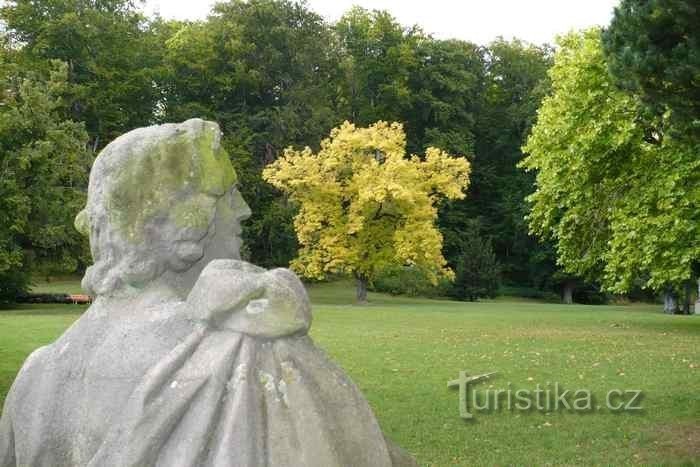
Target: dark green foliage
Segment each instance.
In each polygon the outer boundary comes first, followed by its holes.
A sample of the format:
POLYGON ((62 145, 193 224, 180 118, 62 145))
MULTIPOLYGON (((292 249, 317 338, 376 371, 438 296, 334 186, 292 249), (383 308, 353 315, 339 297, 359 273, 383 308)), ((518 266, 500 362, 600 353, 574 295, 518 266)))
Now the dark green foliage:
POLYGON ((412 90, 409 86, 412 68, 417 65, 416 42, 420 35, 419 31, 412 30, 404 31, 403 27, 387 12, 375 10, 371 12, 359 7, 354 7, 343 16, 334 27, 344 56, 340 63, 344 76, 341 86, 340 110, 345 118, 360 126, 366 126, 379 120, 394 121, 403 121, 403 117, 410 108, 412 90))
POLYGON ((0 101, 0 199, 0 299, 10 298, 27 289, 31 272, 51 273, 75 270, 85 251, 85 241, 73 227, 73 218, 85 203, 85 191, 90 160, 86 150, 87 135, 82 124, 63 119, 65 107, 66 78, 67 70, 65 64, 53 63, 50 76, 16 73, 16 68, 8 66, 0 71, 0 87, 3 91, 0 101))
POLYGON ((696 137, 700 134, 700 4, 695 0, 622 0, 617 8, 610 26, 603 32, 603 42, 610 71, 617 84, 637 95, 641 98, 650 114, 658 118, 670 109, 672 124, 681 126, 680 133, 691 130, 696 137))
POLYGON ((451 296, 463 300, 474 301, 480 298, 488 297, 492 298, 497 295, 500 284, 500 267, 490 241, 481 235, 478 223, 472 221, 460 241, 460 253, 457 260, 455 270, 456 277, 451 292, 451 296))
POLYGON ((153 114, 160 97, 160 91, 155 84, 160 73, 159 66, 162 47, 150 30, 147 21, 136 9, 135 2, 131 0, 11 0, 0 11, 0 16, 6 23, 12 43, 21 47, 18 59, 24 69, 47 71, 49 60, 56 59, 66 62, 72 97, 67 113, 73 120, 85 122, 93 150, 100 148, 122 133, 153 122, 153 114))
POLYGON ((418 27, 404 28, 385 11, 370 11, 355 6, 334 26, 342 52, 341 67, 343 74, 338 111, 341 117, 360 125, 368 125, 378 120, 404 122, 408 140, 408 152, 419 153, 432 145, 458 155, 469 156, 473 153, 474 131, 483 83, 484 67, 483 49, 473 44, 458 40, 438 40, 426 35, 418 27))
POLYGON ((574 291, 573 298, 574 303, 584 304, 599 305, 607 304, 609 301, 609 295, 601 291, 599 287, 594 285, 586 284, 574 291))
POLYGON ((422 153, 429 146, 439 147, 449 153, 471 158, 474 153, 475 128, 479 113, 485 72, 484 53, 482 48, 468 42, 456 40, 438 40, 425 38, 416 44, 415 49, 418 60, 413 69, 409 83, 411 91, 411 110, 404 115, 408 137, 408 150, 422 153))
POLYGON ((494 252, 502 268, 503 280, 510 284, 546 289, 549 276, 556 271, 555 256, 549 245, 540 243, 529 234, 525 218, 528 208, 524 198, 533 191, 534 176, 515 167, 523 157, 521 147, 534 122, 539 103, 549 90, 547 71, 552 62, 552 50, 548 47, 538 47, 517 41, 496 40, 485 50, 483 60, 483 83, 478 87, 480 99, 474 117, 476 121, 471 130, 463 129, 462 134, 474 133, 471 183, 466 199, 445 205, 441 211, 440 225, 445 239, 444 248, 446 256, 453 266, 457 266, 463 237, 474 220, 478 220, 485 235, 492 239, 494 252))
POLYGON ((321 17, 310 11, 302 4, 289 1, 255 0, 247 2, 234 0, 217 4, 211 16, 202 23, 172 23, 162 28, 167 38, 165 90, 165 120, 178 121, 193 117, 209 118, 219 122, 225 135, 224 145, 229 152, 240 178, 242 194, 251 206, 254 215, 244 226, 244 238, 252 261, 267 267, 286 265, 297 251, 291 223, 294 211, 281 200, 279 193, 260 179, 263 166, 274 160, 285 146, 317 146, 322 138, 338 121, 334 106, 339 70, 330 30, 321 17))
POLYGON ((502 296, 524 298, 536 300, 541 300, 554 303, 557 303, 561 302, 561 295, 551 291, 543 290, 539 288, 518 286, 503 286, 499 288, 498 295, 502 296))
POLYGON ((409 151, 419 152, 430 144, 469 158, 473 169, 469 193, 465 200, 447 203, 441 208, 439 225, 444 236, 444 253, 451 265, 456 266, 460 252, 460 243, 471 220, 479 218, 487 235, 492 238, 495 252, 503 266, 505 278, 510 282, 539 286, 547 280, 543 276, 555 271, 555 257, 547 245, 542 245, 529 235, 524 218, 528 210, 524 197, 533 191, 533 177, 515 166, 524 157, 520 149, 535 119, 537 106, 550 88, 546 72, 551 64, 552 50, 547 47, 537 47, 519 42, 496 41, 487 48, 456 40, 439 40, 426 36, 417 28, 404 29, 386 13, 355 8, 342 18, 336 27, 343 49, 348 55, 343 61, 348 87, 343 90, 349 109, 341 108, 349 118, 363 124, 379 119, 403 121, 407 132, 409 151))
POLYGON ((426 275, 417 268, 404 266, 406 267, 399 267, 389 268, 381 272, 372 285, 372 291, 387 293, 394 295, 418 296, 427 297, 443 297, 448 295, 451 289, 452 285, 448 280, 442 279, 435 285, 431 283, 426 275))

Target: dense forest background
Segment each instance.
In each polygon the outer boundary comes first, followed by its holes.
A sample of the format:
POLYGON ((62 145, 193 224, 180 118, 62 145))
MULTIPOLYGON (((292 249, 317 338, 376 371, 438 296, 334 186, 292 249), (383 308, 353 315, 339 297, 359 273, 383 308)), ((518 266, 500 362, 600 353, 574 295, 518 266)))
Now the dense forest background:
MULTIPOLYGON (((1 9, 0 82, 5 111, 0 127, 2 150, 24 155, 13 170, 24 175, 2 182, 1 220, 7 227, 0 232, 0 293, 8 295, 25 289, 32 275, 79 271, 90 263, 86 244, 72 228, 72 218, 82 202, 92 159, 113 138, 136 127, 197 117, 218 121, 224 133, 224 144, 241 179, 240 187, 254 214, 244 227, 246 257, 265 267, 287 265, 297 249, 292 221, 296 208, 261 178, 261 170, 287 146, 318 148, 321 139, 335 126, 348 119, 361 127, 379 120, 403 122, 410 152, 421 153, 431 145, 468 158, 473 168, 467 199, 445 203, 440 208, 439 227, 444 237, 444 255, 457 274, 461 297, 471 299, 503 291, 537 297, 575 291, 576 300, 594 302, 604 299, 596 288, 558 270, 553 246, 528 235, 526 196, 533 192, 534 175, 516 167, 523 158, 521 148, 534 123, 538 106, 551 87, 547 72, 552 64, 553 48, 499 39, 484 47, 460 40, 438 40, 415 26, 400 25, 388 12, 352 8, 336 24, 327 22, 302 3, 283 0, 233 0, 217 4, 206 21, 184 22, 144 16, 133 0, 15 0, 1 9)), ((405 270, 389 271, 374 287, 427 294, 441 292, 405 270)))

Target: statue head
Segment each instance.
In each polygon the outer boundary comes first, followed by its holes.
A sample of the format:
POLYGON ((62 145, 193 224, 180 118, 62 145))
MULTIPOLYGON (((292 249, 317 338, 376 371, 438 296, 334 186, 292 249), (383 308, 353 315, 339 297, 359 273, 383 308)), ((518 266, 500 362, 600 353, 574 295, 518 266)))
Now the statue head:
POLYGON ((167 124, 137 129, 121 136, 106 146, 96 159, 91 170, 86 208, 76 217, 76 229, 89 236, 94 264, 87 269, 82 286, 90 295, 106 295, 143 289, 154 280, 162 278, 184 297, 206 264, 214 258, 239 259, 240 222, 250 215, 250 210, 235 186, 237 178, 228 156, 220 144, 221 133, 217 123, 192 118, 180 124, 167 124))

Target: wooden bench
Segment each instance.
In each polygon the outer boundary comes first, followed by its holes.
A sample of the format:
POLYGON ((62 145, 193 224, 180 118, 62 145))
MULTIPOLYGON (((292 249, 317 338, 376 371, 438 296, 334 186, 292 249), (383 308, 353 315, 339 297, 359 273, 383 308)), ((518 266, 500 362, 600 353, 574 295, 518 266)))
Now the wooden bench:
POLYGON ((88 295, 84 294, 70 294, 68 295, 70 302, 71 300, 73 304, 88 304, 92 303, 92 299, 93 298, 88 295))

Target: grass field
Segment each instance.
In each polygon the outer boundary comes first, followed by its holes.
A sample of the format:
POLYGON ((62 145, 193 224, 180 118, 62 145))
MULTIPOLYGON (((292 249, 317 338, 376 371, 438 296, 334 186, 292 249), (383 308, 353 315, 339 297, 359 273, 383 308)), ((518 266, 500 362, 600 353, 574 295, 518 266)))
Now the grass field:
MULTIPOLYGON (((700 462, 700 316, 670 316, 660 313, 658 306, 568 306, 536 303, 498 302, 467 303, 401 298, 371 294, 369 306, 352 306, 353 290, 343 283, 311 287, 314 310, 313 339, 352 376, 372 405, 385 432, 417 457, 422 465, 560 465, 691 464, 700 462), (565 389, 589 389, 601 403, 610 389, 636 389, 643 390, 642 411, 617 413, 606 410, 582 412, 501 411, 477 412, 473 422, 459 418, 457 391, 446 388, 447 381, 457 378, 460 369, 475 374, 497 371, 496 377, 477 386, 479 390, 498 388, 532 389, 557 382, 565 389)), ((3 398, 24 358, 33 349, 56 338, 85 308, 72 305, 41 305, 0 311, 0 394, 3 398)))

